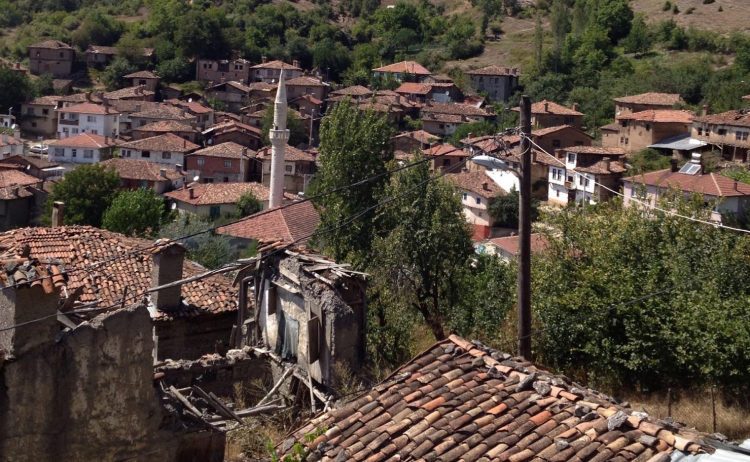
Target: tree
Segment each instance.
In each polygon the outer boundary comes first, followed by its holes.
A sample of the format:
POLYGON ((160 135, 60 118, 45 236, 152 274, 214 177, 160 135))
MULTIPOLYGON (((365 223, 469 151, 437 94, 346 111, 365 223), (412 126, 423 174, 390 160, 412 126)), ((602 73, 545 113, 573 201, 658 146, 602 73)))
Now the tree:
POLYGON ((455 146, 460 147, 462 140, 468 137, 470 133, 476 136, 482 136, 495 134, 498 130, 498 126, 486 121, 475 122, 459 125, 451 137, 450 142, 455 146))
POLYGON ((584 33, 589 21, 589 13, 586 7, 587 0, 575 0, 571 20, 572 31, 575 37, 580 37, 584 33))
POLYGON ((96 11, 87 15, 80 27, 76 31, 71 34, 71 38, 72 44, 85 51, 90 45, 106 46, 110 46, 116 43, 124 31, 124 23, 116 20, 111 16, 96 11))
POLYGON ((186 58, 177 57, 172 59, 160 62, 156 67, 156 71, 159 76, 165 83, 180 82, 184 82, 190 80, 193 76, 194 67, 186 58))
POLYGON ((53 202, 59 201, 65 203, 64 223, 71 225, 88 225, 96 227, 101 227, 104 213, 118 195, 121 179, 113 168, 108 169, 104 166, 99 164, 85 164, 66 174, 62 180, 52 185, 52 191, 46 203, 47 215, 51 214, 53 202))
POLYGON ((118 233, 140 237, 150 236, 158 232, 165 210, 163 197, 155 195, 153 189, 140 188, 133 191, 121 191, 106 210, 103 216, 102 223, 103 228, 118 233))
POLYGON ((555 70, 556 72, 559 63, 560 55, 565 38, 571 29, 571 18, 570 11, 564 1, 558 0, 553 3, 550 15, 550 24, 553 35, 555 39, 555 70))
POLYGON ((17 72, 8 67, 0 66, 0 88, 4 89, 0 93, 0 112, 6 113, 9 108, 18 106, 25 100, 27 95, 30 91, 31 87, 28 76, 25 73, 17 72))
MULTIPOLYGON (((503 227, 517 229, 519 225, 519 204, 520 196, 518 191, 513 186, 507 194, 500 193, 495 197, 490 205, 488 212, 496 221, 496 225, 503 227)), ((532 221, 538 220, 539 215, 539 199, 532 198, 530 211, 532 221)))
POLYGON ((599 0, 597 3, 598 7, 596 13, 596 23, 607 32, 611 43, 615 44, 628 35, 630 31, 632 21, 634 17, 634 13, 627 0, 599 0))
MULTIPOLYGON (((290 132, 289 146, 298 146, 308 141, 308 137, 305 131, 304 122, 295 112, 289 110, 287 117, 287 128, 290 132)), ((273 125, 274 108, 273 105, 269 105, 265 110, 261 119, 262 141, 264 145, 270 145, 269 132, 273 125)))
POLYGON ((344 227, 334 229, 348 218, 376 205, 382 196, 383 189, 388 180, 386 164, 393 159, 393 147, 390 141, 392 129, 388 120, 370 109, 363 111, 351 105, 348 97, 336 105, 323 120, 320 131, 319 168, 308 189, 308 196, 314 196, 336 188, 341 188, 373 176, 382 175, 376 179, 312 201, 320 214, 320 223, 314 239, 330 256, 339 261, 348 261, 356 266, 363 265, 368 261, 370 250, 376 231, 380 226, 380 218, 375 210, 371 210, 344 227))
POLYGON ((101 76, 101 80, 105 84, 107 91, 112 91, 123 88, 129 85, 128 79, 125 79, 124 76, 137 71, 138 69, 135 65, 131 64, 127 59, 119 56, 116 56, 106 68, 101 76))
POLYGON ((534 36, 534 48, 536 68, 536 73, 542 73, 543 49, 543 34, 541 14, 537 14, 536 19, 535 29, 534 36))
POLYGON ((351 63, 350 51, 340 42, 335 42, 331 39, 325 39, 315 44, 313 52, 313 61, 314 65, 324 72, 328 80, 336 81, 340 81, 341 74, 344 73, 351 63))
POLYGON ((635 18, 632 23, 631 29, 627 37, 621 42, 626 53, 642 54, 648 52, 651 48, 653 43, 653 39, 644 20, 643 14, 639 14, 635 18))
MULTIPOLYGON (((372 264, 368 272, 373 275, 374 289, 382 301, 388 300, 389 304, 413 310, 421 316, 437 340, 445 339, 455 310, 459 306, 464 294, 464 284, 470 261, 474 251, 471 239, 472 232, 464 216, 461 201, 452 184, 443 179, 431 179, 431 174, 428 163, 422 163, 394 174, 388 190, 388 197, 403 197, 386 205, 382 213, 386 215, 390 231, 384 237, 376 237, 373 247, 372 264)), ((422 156, 418 154, 414 160, 419 161, 422 156)))
POLYGON ((239 198, 236 204, 236 210, 235 214, 237 218, 240 218, 254 214, 262 210, 262 204, 255 196, 250 190, 239 198))
POLYGON ((229 34, 225 16, 220 9, 213 7, 204 10, 194 6, 179 22, 175 34, 175 42, 179 47, 183 56, 188 57, 197 57, 217 59, 224 59, 228 57, 231 50, 227 38, 229 34))
POLYGON ((176 239, 182 236, 191 235, 189 239, 181 239, 180 242, 188 248, 188 257, 192 260, 207 268, 212 269, 233 261, 239 258, 240 252, 232 247, 229 237, 211 232, 203 232, 216 224, 207 217, 199 217, 188 214, 180 214, 175 221, 163 226, 159 234, 160 238, 176 239))

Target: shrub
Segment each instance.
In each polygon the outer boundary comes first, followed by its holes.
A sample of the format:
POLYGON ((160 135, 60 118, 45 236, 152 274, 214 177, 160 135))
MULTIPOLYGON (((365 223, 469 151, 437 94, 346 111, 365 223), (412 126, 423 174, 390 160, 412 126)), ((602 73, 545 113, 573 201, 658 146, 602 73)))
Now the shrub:
POLYGON ((719 6, 718 11, 719 12, 723 12, 723 10, 722 6, 719 6))
POLYGON ((669 11, 672 7, 672 5, 670 1, 668 0, 663 4, 662 9, 662 11, 669 11))
POLYGON ((686 10, 685 14, 691 14, 693 13, 695 9, 694 7, 691 7, 686 10))
POLYGON ((702 4, 711 4, 715 2, 715 0, 703 0, 702 4))
POLYGON ((675 4, 672 9, 672 13, 675 14, 679 14, 680 12, 680 11, 677 4, 675 4))

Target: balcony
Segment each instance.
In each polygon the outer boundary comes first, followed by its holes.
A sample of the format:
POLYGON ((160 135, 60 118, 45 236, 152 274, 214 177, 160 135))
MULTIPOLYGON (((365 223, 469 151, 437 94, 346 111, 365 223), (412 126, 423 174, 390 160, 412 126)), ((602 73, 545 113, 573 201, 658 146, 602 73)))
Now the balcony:
POLYGON ((58 124, 74 126, 78 126, 79 124, 79 120, 77 119, 73 120, 67 119, 60 119, 58 124))

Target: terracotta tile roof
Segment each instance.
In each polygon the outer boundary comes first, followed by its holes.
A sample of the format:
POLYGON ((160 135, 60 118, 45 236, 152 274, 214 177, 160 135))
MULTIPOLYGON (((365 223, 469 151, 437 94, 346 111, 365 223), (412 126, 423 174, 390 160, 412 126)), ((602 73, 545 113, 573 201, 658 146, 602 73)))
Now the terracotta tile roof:
POLYGON ((215 111, 210 107, 205 106, 199 102, 195 101, 184 101, 177 99, 172 99, 164 102, 171 104, 176 107, 181 108, 193 114, 207 114, 212 113, 215 111))
POLYGON ((178 180, 186 175, 182 172, 178 171, 174 168, 168 166, 156 164, 145 160, 122 158, 113 158, 99 163, 108 168, 113 167, 119 176, 123 179, 146 181, 169 181, 178 180), (161 170, 165 170, 166 177, 161 175, 161 170))
MULTIPOLYGON (((511 254, 516 255, 518 254, 519 242, 519 235, 513 235, 499 238, 490 239, 489 242, 511 254)), ((544 250, 548 247, 549 243, 548 239, 544 235, 537 233, 533 233, 531 236, 531 249, 532 253, 537 253, 544 250)))
POLYGON ((463 123, 467 123, 470 121, 464 115, 460 115, 437 113, 428 113, 423 116, 423 121, 427 121, 427 120, 440 122, 445 123, 459 124, 463 123))
POLYGON ((491 65, 480 69, 475 69, 467 71, 467 74, 472 75, 490 75, 494 76, 499 75, 518 75, 518 69, 514 68, 509 68, 495 65, 491 65))
POLYGON ((106 115, 111 114, 119 114, 119 111, 110 106, 108 107, 102 104, 99 104, 88 102, 57 109, 58 112, 63 113, 92 114, 106 115))
POLYGON ((746 196, 750 195, 750 185, 734 180, 722 175, 714 173, 691 175, 671 171, 671 169, 666 169, 622 179, 628 182, 662 187, 664 188, 673 187, 686 192, 694 192, 718 197, 739 196, 746 196))
POLYGON ((423 130, 416 130, 416 131, 401 133, 391 138, 392 140, 400 138, 408 138, 416 140, 424 143, 431 144, 431 143, 439 140, 439 137, 431 134, 423 130))
POLYGON ((143 111, 160 108, 163 104, 162 103, 145 101, 129 100, 111 100, 110 105, 115 108, 122 113, 129 113, 127 114, 139 113, 143 111))
POLYGON ((0 140, 0 147, 5 146, 20 146, 24 144, 22 140, 17 140, 12 136, 8 136, 7 141, 3 141, 1 137, 0 140))
POLYGON ((557 126, 545 128, 534 130, 532 130, 532 136, 538 137, 545 136, 549 134, 564 130, 573 130, 588 137, 593 139, 594 138, 590 135, 569 125, 560 125, 562 126, 557 126))
POLYGON ((298 242, 303 244, 315 230, 320 220, 319 215, 310 201, 297 202, 292 205, 282 209, 277 208, 265 210, 230 225, 219 228, 216 233, 241 238, 258 240, 262 242, 279 241, 286 243, 298 242))
POLYGON ((340 408, 320 414, 292 434, 282 447, 291 448, 296 440, 316 451, 310 455, 317 460, 359 461, 408 460, 452 462, 502 461, 511 462, 638 461, 663 462, 680 453, 693 454, 714 452, 707 435, 648 417, 646 413, 637 413, 614 399, 521 359, 491 349, 478 342, 469 342, 452 334, 394 372, 384 381, 340 408), (319 428, 326 428, 326 432, 308 444, 303 437, 319 428))
POLYGON ((453 146, 449 144, 441 144, 439 145, 435 145, 425 150, 423 150, 423 154, 427 157, 437 156, 460 157, 468 157, 469 154, 460 149, 453 146))
MULTIPOLYGON (((245 183, 213 183, 195 184, 191 186, 175 190, 164 194, 168 198, 193 205, 206 205, 233 204, 237 202, 244 193, 251 192, 260 201, 269 201, 270 193, 268 187, 256 182, 247 182, 245 183), (190 198, 190 189, 193 189, 194 197, 190 198)), ((298 196, 284 192, 285 201, 290 201, 295 200, 298 196)))
POLYGON ((608 162, 605 158, 590 165, 576 167, 574 170, 583 173, 587 173, 599 175, 605 175, 615 173, 623 173, 628 170, 617 161, 611 160, 608 162))
POLYGON ((147 132, 173 132, 177 133, 188 132, 198 132, 199 130, 191 125, 183 123, 177 120, 173 120, 162 120, 141 126, 133 128, 132 131, 147 132))
POLYGON ((285 83, 286 86, 313 86, 324 87, 328 85, 321 80, 313 77, 305 76, 295 78, 286 80, 285 83))
MULTIPOLYGON (((582 113, 547 100, 543 100, 532 104, 531 110, 532 114, 549 114, 556 115, 579 116, 585 115, 582 113)), ((514 107, 512 111, 520 111, 520 107, 514 107)))
POLYGON ((0 192, 4 192, 7 196, 8 191, 5 191, 11 186, 19 186, 24 187, 26 186, 37 185, 41 180, 16 169, 10 169, 6 170, 0 170, 0 192))
POLYGON ((73 81, 74 80, 66 79, 53 79, 52 84, 54 89, 62 91, 63 90, 70 85, 72 85, 73 81))
POLYGON ((490 199, 500 194, 504 195, 508 193, 498 185, 483 171, 461 171, 463 172, 449 173, 445 175, 446 179, 453 182, 459 189, 466 191, 470 191, 485 198, 490 199))
POLYGON ((148 105, 143 107, 141 111, 132 113, 129 117, 134 118, 159 119, 166 119, 181 120, 194 118, 194 116, 186 113, 183 109, 175 107, 169 104, 157 103, 154 105, 148 105))
POLYGON ((433 102, 426 105, 422 108, 422 113, 435 113, 456 115, 477 116, 481 116, 486 117, 494 115, 484 110, 473 105, 458 103, 439 103, 433 102))
POLYGON ((46 96, 38 97, 26 104, 39 105, 43 105, 56 106, 60 102, 62 97, 54 95, 50 96, 46 96))
POLYGON ((496 153, 504 150, 506 145, 513 147, 512 146, 520 143, 520 135, 502 136, 502 143, 493 135, 487 135, 483 136, 462 139, 461 143, 472 146, 487 153, 496 153))
POLYGON ((573 146, 569 147, 560 149, 560 151, 575 153, 587 154, 604 155, 612 155, 616 156, 625 155, 626 153, 625 149, 614 147, 583 146, 573 146))
POLYGON ((696 115, 693 111, 679 110, 647 110, 617 117, 618 120, 633 120, 646 122, 663 123, 674 123, 691 124, 696 115))
POLYGON ((212 86, 206 89, 206 93, 213 90, 217 89, 220 87, 227 86, 232 87, 244 93, 248 93, 252 90, 247 86, 239 82, 233 81, 226 81, 228 82, 219 83, 212 86))
MULTIPOLYGON (((287 161, 302 161, 315 162, 317 156, 310 152, 298 149, 292 146, 286 146, 285 159, 287 161)), ((266 146, 257 151, 257 158, 263 160, 271 160, 271 146, 266 146)))
POLYGON ((407 72, 413 75, 432 75, 432 73, 427 69, 420 64, 414 61, 404 61, 373 69, 373 71, 380 72, 402 73, 407 72))
POLYGON ((118 90, 110 92, 104 93, 103 97, 107 99, 114 100, 118 99, 140 97, 152 96, 156 93, 154 92, 138 86, 134 87, 128 87, 118 90))
POLYGON ((124 76, 124 78, 131 79, 135 78, 154 79, 158 79, 159 77, 154 73, 150 71, 144 70, 133 73, 124 76))
POLYGON ((747 96, 743 96, 742 99, 749 100, 750 100, 750 95, 745 95, 747 96))
POLYGON ((213 125, 202 132, 204 135, 208 134, 212 134, 216 135, 236 131, 241 131, 245 133, 259 138, 262 136, 261 131, 259 128, 246 125, 234 120, 228 121, 213 125))
POLYGON ((308 101, 316 105, 320 105, 324 102, 323 101, 318 99, 312 95, 307 94, 296 98, 288 102, 291 103, 303 99, 308 101))
POLYGON ((704 116, 695 117, 693 121, 695 122, 718 125, 725 125, 743 127, 750 127, 750 110, 746 109, 739 109, 717 114, 712 114, 704 116))
POLYGON ((446 82, 453 83, 453 79, 449 76, 446 74, 434 74, 436 75, 432 75, 432 80, 436 82, 441 82, 445 83, 446 82))
POLYGON ((398 161, 407 161, 412 159, 413 155, 414 154, 401 150, 394 150, 394 159, 398 161))
POLYGON ((395 90, 397 93, 412 94, 425 95, 429 94, 432 90, 432 85, 428 84, 409 82, 405 82, 395 90))
POLYGON ((83 134, 75 135, 70 137, 57 140, 48 143, 48 146, 55 147, 57 146, 62 147, 89 148, 93 148, 97 149, 105 147, 111 147, 116 146, 121 143, 113 137, 104 138, 104 136, 88 133, 81 133, 83 134))
POLYGON ((359 96, 372 95, 373 91, 363 86, 357 85, 356 86, 352 86, 336 90, 331 93, 337 95, 355 96, 359 96))
POLYGON ((297 70, 301 72, 302 68, 284 62, 280 60, 275 60, 269 62, 260 64, 250 67, 250 69, 279 69, 290 70, 297 70))
POLYGON ((277 84, 273 84, 265 82, 253 82, 249 84, 248 88, 252 91, 275 91, 277 88, 277 84))
POLYGON ((256 152, 238 144, 230 141, 230 142, 221 143, 198 150, 190 154, 190 156, 200 156, 226 158, 234 158, 238 159, 242 157, 243 150, 245 153, 245 158, 250 158, 258 156, 256 152))
POLYGON ((679 94, 674 94, 650 92, 637 95, 627 96, 617 98, 613 98, 615 102, 633 104, 655 105, 672 106, 677 103, 682 101, 682 100, 679 94))
POLYGON ((96 92, 90 93, 77 93, 70 95, 57 97, 60 102, 71 103, 83 103, 87 102, 102 103, 102 98, 100 97, 100 93, 96 92))
POLYGON ((29 156, 14 155, 9 157, 2 160, 3 163, 13 163, 19 165, 25 165, 29 164, 39 169, 55 167, 59 166, 60 164, 43 159, 29 156))
POLYGON ((612 131, 619 132, 620 126, 620 124, 616 122, 601 126, 599 130, 612 131))
POLYGON ((351 103, 356 105, 359 109, 364 110, 370 109, 376 112, 389 113, 398 113, 403 111, 397 108, 390 104, 384 104, 376 102, 374 103, 370 101, 361 101, 352 100, 351 103))
POLYGON ((72 47, 60 41, 54 40, 50 40, 42 42, 27 46, 30 48, 34 48, 55 49, 72 49, 72 47))
POLYGON ((141 151, 146 150, 150 151, 169 152, 179 152, 186 153, 200 148, 200 146, 171 133, 165 133, 165 134, 133 141, 123 144, 121 147, 125 149, 131 149, 141 151))
MULTIPOLYGON (((128 237, 115 233, 87 226, 67 226, 56 228, 25 228, 0 233, 0 250, 19 254, 26 243, 31 247, 30 257, 42 259, 59 259, 66 269, 79 268, 100 261, 124 255, 134 250, 153 246, 151 241, 128 237)), ((139 252, 84 271, 69 272, 68 294, 83 286, 84 291, 79 300, 84 303, 100 301, 103 306, 120 302, 126 287, 128 297, 144 294, 151 286, 152 258, 150 252, 139 252)), ((216 314, 237 310, 238 290, 232 286, 232 280, 223 276, 216 275, 182 285, 183 306, 175 310, 157 313, 157 320, 197 316, 205 314, 216 314)), ((204 268, 186 259, 183 266, 183 278, 195 276, 206 272, 204 268)))

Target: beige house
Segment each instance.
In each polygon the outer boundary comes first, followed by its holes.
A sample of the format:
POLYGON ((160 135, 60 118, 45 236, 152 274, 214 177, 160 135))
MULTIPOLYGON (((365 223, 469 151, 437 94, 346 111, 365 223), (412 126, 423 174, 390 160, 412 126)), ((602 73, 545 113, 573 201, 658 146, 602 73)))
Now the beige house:
POLYGON ((184 184, 185 174, 181 169, 173 168, 169 168, 144 160, 121 158, 113 158, 100 163, 107 168, 113 168, 121 179, 121 188, 128 189, 148 188, 153 189, 155 194, 161 194, 175 189, 182 188, 184 184))
POLYGON ((464 208, 464 214, 468 222, 473 227, 475 239, 485 239, 489 238, 494 221, 488 211, 490 205, 494 199, 499 194, 508 194, 501 188, 489 177, 484 172, 478 171, 464 171, 456 173, 449 173, 446 177, 448 180, 453 182, 462 193, 462 204, 464 208))
POLYGON ((241 83, 233 81, 219 83, 207 88, 204 96, 206 100, 210 100, 214 99, 223 103, 226 111, 233 112, 238 112, 247 104, 250 92, 250 88, 241 83))
POLYGON ((102 97, 108 100, 123 100, 144 101, 153 102, 155 98, 155 92, 147 89, 145 85, 139 85, 137 86, 124 88, 110 92, 104 93, 102 97))
POLYGON ((188 114, 185 110, 166 103, 157 103, 146 106, 137 112, 129 114, 130 124, 133 129, 157 122, 170 120, 189 125, 195 122, 195 116, 188 114))
MULTIPOLYGON (((578 103, 573 103, 572 109, 544 99, 543 101, 531 104, 531 118, 532 126, 546 128, 564 125, 568 125, 580 130, 582 129, 582 121, 584 114, 578 111, 578 103)), ((516 107, 514 111, 520 112, 520 108, 516 107)))
POLYGON ((279 60, 268 62, 264 55, 261 63, 251 67, 250 80, 257 82, 275 83, 280 80, 282 67, 284 72, 284 78, 288 80, 298 78, 302 76, 303 69, 299 65, 298 61, 294 60, 292 64, 285 63, 279 60))
POLYGON ((164 102, 184 110, 188 114, 195 117, 195 124, 200 130, 204 130, 209 127, 215 124, 215 111, 210 107, 204 105, 196 101, 184 101, 176 99, 172 99, 164 102))
POLYGON ((678 103, 683 102, 679 94, 657 93, 652 92, 637 95, 615 98, 615 115, 617 117, 649 110, 665 110, 672 109, 678 103))
POLYGON ((201 147, 184 139, 172 133, 167 133, 162 135, 129 142, 121 145, 120 157, 125 158, 147 160, 154 163, 165 165, 175 168, 179 165, 181 169, 185 164, 185 156, 201 147))
POLYGON ((245 59, 223 60, 216 60, 198 59, 196 62, 196 80, 207 83, 213 83, 227 81, 236 81, 246 85, 250 82, 251 63, 245 59))
POLYGON ((54 40, 49 40, 28 46, 30 72, 35 75, 50 74, 57 78, 66 78, 71 75, 73 62, 75 57, 75 49, 68 45, 62 42, 54 40))
POLYGON ((658 142, 680 135, 689 133, 695 113, 691 111, 675 110, 649 110, 618 116, 615 123, 602 127, 602 147, 618 147, 632 153, 641 151, 658 142))
POLYGON ((290 101, 302 96, 310 95, 321 101, 326 99, 329 89, 329 85, 325 83, 320 79, 308 76, 301 76, 301 77, 286 79, 287 99, 290 101))
MULTIPOLYGON (((233 183, 216 183, 192 184, 180 189, 165 193, 168 202, 175 205, 175 209, 182 213, 190 213, 195 215, 216 217, 227 214, 234 214, 237 208, 236 203, 244 194, 251 193, 261 202, 262 209, 268 209, 270 194, 268 187, 256 182, 242 183, 233 183)), ((284 202, 292 202, 297 196, 285 192, 284 202)))
POLYGON ((422 82, 427 78, 433 74, 430 71, 420 64, 414 61, 402 61, 392 64, 376 68, 372 70, 375 77, 384 77, 389 74, 393 75, 394 78, 401 81, 406 74, 410 75, 418 82, 422 82))
POLYGON ((200 130, 194 127, 175 120, 163 120, 135 128, 131 132, 134 141, 170 133, 193 143, 198 142, 198 138, 200 134, 200 130))
POLYGON ((478 69, 474 69, 467 72, 478 92, 486 92, 491 99, 497 101, 507 101, 517 87, 520 74, 518 68, 510 68, 493 65, 478 69))
POLYGON ((703 141, 716 147, 721 153, 723 158, 729 161, 737 163, 750 163, 750 109, 746 108, 717 114, 709 114, 709 109, 706 105, 701 116, 694 118, 691 130, 691 138, 703 141))
POLYGON ((57 132, 57 114, 55 111, 60 103, 60 97, 56 96, 42 96, 21 105, 21 111, 20 126, 24 133, 26 133, 48 137, 54 137, 57 132))
POLYGON ((143 86, 147 90, 152 92, 156 92, 159 86, 160 79, 157 75, 152 72, 148 71, 140 71, 123 76, 124 78, 131 80, 131 87, 143 86))
POLYGON ((418 130, 416 131, 401 133, 390 138, 394 146, 394 149, 407 152, 412 152, 415 150, 425 150, 430 148, 434 144, 439 141, 438 137, 423 130, 418 130))
POLYGON ((423 126, 423 130, 431 134, 439 136, 449 136, 453 134, 458 126, 462 124, 494 120, 496 116, 492 107, 484 109, 469 104, 455 103, 446 103, 428 102, 421 110, 423 126))
MULTIPOLYGON (((309 151, 304 151, 291 146, 286 146, 285 163, 284 190, 294 194, 305 192, 309 182, 316 170, 316 155, 309 151)), ((257 159, 262 165, 262 183, 267 186, 270 186, 271 167, 271 147, 269 146, 258 150, 257 159)))

